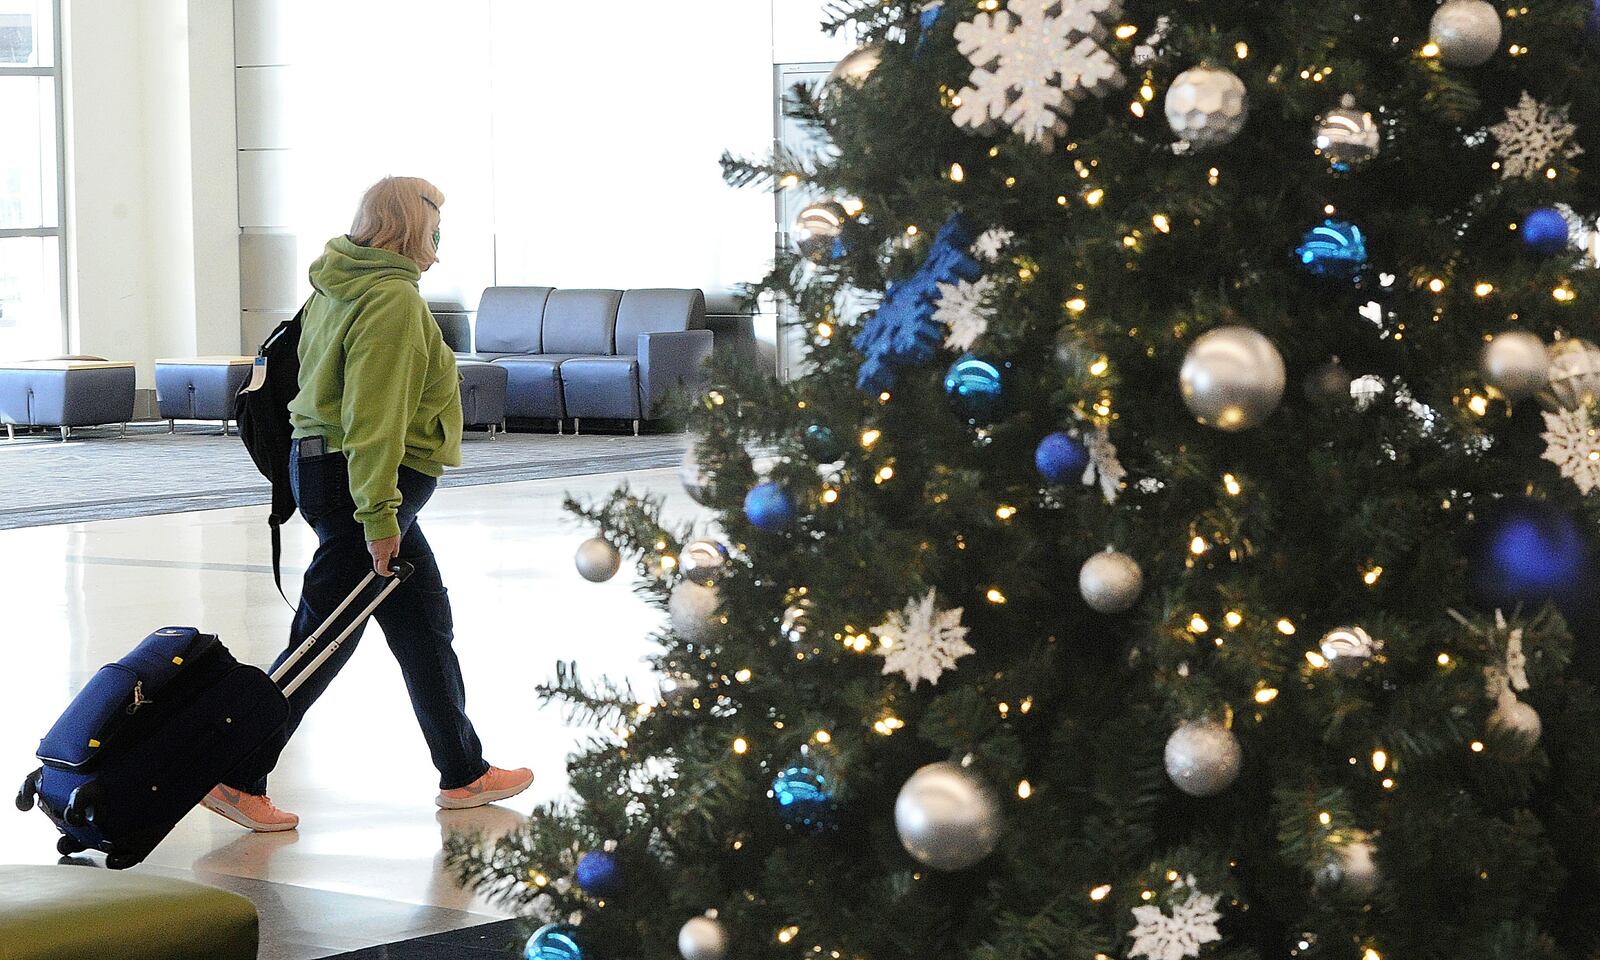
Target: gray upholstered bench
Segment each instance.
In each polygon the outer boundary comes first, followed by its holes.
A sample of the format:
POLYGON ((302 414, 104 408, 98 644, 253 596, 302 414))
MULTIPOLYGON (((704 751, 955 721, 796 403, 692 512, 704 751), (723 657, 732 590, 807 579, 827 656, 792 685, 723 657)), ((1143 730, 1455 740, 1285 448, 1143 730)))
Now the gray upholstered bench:
POLYGON ((457 360, 457 365, 461 380, 460 385, 464 427, 487 426, 492 438, 505 422, 509 375, 505 367, 484 361, 457 360))
POLYGON ((125 435, 127 423, 133 418, 135 406, 135 366, 133 362, 75 358, 0 363, 0 422, 6 426, 8 436, 14 436, 16 426, 59 428, 63 439, 68 439, 72 427, 120 423, 125 435))
POLYGON ((7 960, 79 960, 83 958, 116 958, 120 960, 255 960, 258 950, 258 915, 253 905, 243 897, 204 885, 142 873, 116 872, 84 866, 0 866, 0 958, 7 960))
POLYGON ((223 422, 223 433, 227 436, 234 413, 234 400, 239 390, 250 377, 254 362, 254 357, 236 356, 212 356, 180 359, 159 359, 155 362, 159 415, 169 421, 169 432, 175 432, 176 420, 219 420, 223 422))

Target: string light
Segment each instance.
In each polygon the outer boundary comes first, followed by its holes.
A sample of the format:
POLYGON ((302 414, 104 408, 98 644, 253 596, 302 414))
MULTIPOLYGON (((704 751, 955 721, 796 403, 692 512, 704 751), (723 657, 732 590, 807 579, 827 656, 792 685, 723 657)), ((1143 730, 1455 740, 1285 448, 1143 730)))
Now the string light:
POLYGON ((881 485, 892 479, 894 475, 894 470, 892 466, 886 465, 878 471, 875 477, 875 482, 881 485))
POLYGON ((1491 282, 1480 282, 1475 286, 1474 291, 1475 295, 1481 298, 1487 297, 1493 294, 1496 288, 1491 282))
POLYGON ((1576 299, 1576 292, 1569 286, 1564 284, 1555 288, 1552 292, 1552 296, 1557 302, 1564 303, 1570 303, 1576 299))
POLYGON ((1332 818, 1329 812, 1324 811, 1318 814, 1318 820, 1321 825, 1325 827, 1331 825, 1332 818))
POLYGON ((1208 182, 1210 186, 1215 187, 1219 185, 1220 181, 1220 172, 1218 167, 1211 167, 1208 171, 1208 182))
POLYGON ((826 730, 818 730, 814 735, 814 739, 819 743, 825 745, 831 743, 832 739, 831 734, 826 730))
POLYGON ((1223 481, 1224 487, 1229 495, 1234 496, 1239 496, 1242 491, 1242 487, 1236 477, 1230 473, 1223 476, 1223 481))
POLYGON ((873 729, 881 735, 888 736, 905 726, 904 722, 898 718, 893 716, 887 716, 873 724, 873 729))
POLYGON ((1224 621, 1230 629, 1239 627, 1243 621, 1243 615, 1238 611, 1229 611, 1225 614, 1224 621))
POLYGON ((840 491, 831 487, 825 487, 821 495, 821 499, 823 503, 831 505, 837 502, 840 498, 840 491))
POLYGON ((1384 772, 1388 766, 1389 760, 1388 754, 1383 749, 1376 749, 1372 755, 1372 763, 1373 769, 1377 772, 1384 772))
POLYGON ((1480 741, 1471 741, 1470 748, 1473 753, 1482 753, 1485 749, 1485 745, 1480 741))
POLYGON ((834 333, 834 327, 829 323, 824 321, 819 323, 816 328, 816 332, 818 337, 825 340, 831 339, 834 333))
POLYGON ((1105 195, 1105 191, 1100 188, 1096 188, 1087 192, 1084 196, 1084 200, 1086 204, 1092 207, 1098 206, 1104 199, 1105 195))
POLYGON ((1479 395, 1474 395, 1468 401, 1467 406, 1475 415, 1484 416, 1488 413, 1488 402, 1487 398, 1479 395))
POLYGON ((881 439, 882 433, 879 429, 873 428, 867 430, 862 433, 860 441, 862 447, 868 449, 872 447, 881 439))
POLYGON ((548 877, 541 872, 535 871, 532 875, 531 880, 534 885, 541 888, 547 886, 550 882, 548 877))
POLYGON ((1030 798, 1033 792, 1033 788, 1028 780, 1025 779, 1019 782, 1017 789, 1017 793, 1020 799, 1026 799, 1030 798))
POLYGON ((1324 669, 1329 665, 1329 661, 1318 651, 1306 651, 1305 658, 1312 667, 1319 670, 1324 669))
POLYGON ((1383 574, 1384 568, 1380 565, 1375 565, 1370 569, 1363 574, 1362 580, 1368 587, 1375 586, 1383 574))
POLYGON ((1106 357, 1102 356, 1092 363, 1089 368, 1089 373, 1096 377, 1103 377, 1108 373, 1110 364, 1106 357))
POLYGON ((1269 687, 1258 690, 1255 696, 1255 701, 1262 706, 1270 703, 1277 699, 1280 693, 1278 689, 1269 687))
POLYGON ((1192 632, 1199 634, 1209 632, 1209 624, 1198 612, 1192 615, 1187 628, 1192 632))
POLYGON ((1431 278, 1428 283, 1427 286, 1430 291, 1436 294, 1442 293, 1446 286, 1445 281, 1439 278, 1431 278))
POLYGON ((1437 658, 1437 663, 1442 667, 1447 667, 1451 665, 1452 659, 1448 653, 1441 652, 1437 658))
POLYGON ((955 183, 960 183, 964 181, 965 177, 965 171, 961 164, 959 162, 951 164, 949 175, 950 180, 955 183))
POLYGON ((1016 507, 1009 505, 1000 505, 995 512, 997 518, 1003 522, 1009 521, 1017 515, 1020 511, 1016 507))
POLYGON ((778 942, 782 944, 787 944, 797 937, 800 931, 798 926, 789 926, 779 931, 777 935, 778 942))
POLYGON ((780 189, 787 189, 796 186, 800 183, 800 177, 795 174, 791 173, 784 176, 779 182, 780 189))
POLYGON ((1082 313, 1087 307, 1087 301, 1081 297, 1075 297, 1066 301, 1065 306, 1071 313, 1082 313))
POLYGON ((1430 41, 1422 47, 1420 53, 1422 57, 1430 59, 1437 58, 1440 54, 1441 50, 1438 44, 1430 41))
POLYGON ((1286 636, 1293 636, 1296 632, 1296 627, 1288 618, 1282 618, 1277 621, 1276 627, 1280 633, 1286 636))
POLYGON ((1239 41, 1235 46, 1235 52, 1238 59, 1243 60, 1247 59, 1249 55, 1249 47, 1247 43, 1243 41, 1239 41))
POLYGON ((743 755, 747 753, 749 749, 749 744, 745 738, 739 737, 734 740, 732 746, 733 751, 738 755, 743 755))
POLYGON ((752 671, 748 668, 742 668, 735 674, 735 678, 738 682, 743 683, 748 682, 753 676, 752 671))
POLYGON ((1089 893, 1089 897, 1092 901, 1097 903, 1105 900, 1109 896, 1113 889, 1112 885, 1108 884, 1103 884, 1093 888, 1089 893))
POLYGON ((991 604, 998 605, 1002 605, 1008 602, 1004 593, 997 587, 992 587, 987 591, 986 598, 991 604))
POLYGON ((1190 552, 1196 556, 1202 556, 1210 547, 1203 538, 1197 535, 1192 540, 1190 544, 1190 552))
POLYGON ((1171 224, 1169 218, 1164 214, 1157 214, 1152 217, 1152 224, 1160 233, 1167 234, 1171 232, 1171 224))
POLYGON ((1115 33, 1116 38, 1120 40, 1129 40, 1136 36, 1138 32, 1138 27, 1131 24, 1124 24, 1117 27, 1115 33))
POLYGON ((1362 960, 1383 960, 1382 956, 1376 949, 1368 947, 1364 952, 1362 960))

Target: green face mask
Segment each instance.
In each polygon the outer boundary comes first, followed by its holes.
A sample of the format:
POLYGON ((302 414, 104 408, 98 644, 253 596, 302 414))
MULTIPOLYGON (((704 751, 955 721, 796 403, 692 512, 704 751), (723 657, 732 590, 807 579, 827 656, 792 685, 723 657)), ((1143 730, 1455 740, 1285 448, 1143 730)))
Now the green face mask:
POLYGON ((437 253, 441 237, 440 229, 436 228, 432 235, 433 248, 437 253))

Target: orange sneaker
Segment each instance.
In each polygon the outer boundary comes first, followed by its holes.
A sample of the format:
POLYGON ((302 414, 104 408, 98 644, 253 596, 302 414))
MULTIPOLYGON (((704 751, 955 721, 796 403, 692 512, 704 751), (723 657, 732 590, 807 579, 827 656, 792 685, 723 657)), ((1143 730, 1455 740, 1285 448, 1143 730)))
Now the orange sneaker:
POLYGON ((534 778, 530 769, 506 770, 491 766, 483 776, 464 787, 441 791, 435 799, 436 805, 444 809, 466 809, 478 807, 515 796, 526 790, 532 783, 534 778))
POLYGON ((279 809, 267 797, 250 794, 218 784, 201 802, 202 806, 239 825, 256 832, 266 833, 287 831, 296 829, 299 822, 297 815, 279 809))

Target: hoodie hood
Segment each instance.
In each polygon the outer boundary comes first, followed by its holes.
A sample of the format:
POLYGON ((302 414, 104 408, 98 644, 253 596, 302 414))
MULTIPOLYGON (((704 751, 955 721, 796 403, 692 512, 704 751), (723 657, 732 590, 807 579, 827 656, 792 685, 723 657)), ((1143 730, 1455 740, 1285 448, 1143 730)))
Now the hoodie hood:
POLYGON ((310 282, 318 292, 334 300, 353 303, 367 295, 379 284, 395 280, 403 280, 415 287, 420 281, 420 272, 415 262, 399 254, 383 249, 357 245, 344 235, 329 241, 322 256, 312 263, 309 273, 310 282))

